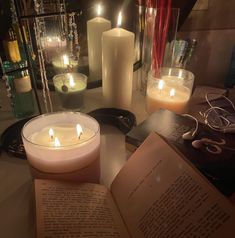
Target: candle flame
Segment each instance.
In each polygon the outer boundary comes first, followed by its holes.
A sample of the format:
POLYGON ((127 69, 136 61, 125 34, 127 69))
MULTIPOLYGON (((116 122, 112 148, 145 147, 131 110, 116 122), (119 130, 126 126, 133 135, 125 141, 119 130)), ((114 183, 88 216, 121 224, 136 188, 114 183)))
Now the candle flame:
POLYGON ((164 89, 163 88, 164 83, 163 80, 160 80, 158 84, 158 89, 160 90, 164 89))
POLYGON ((51 37, 48 37, 47 40, 48 42, 52 42, 52 41, 51 37))
POLYGON ((100 4, 98 4, 97 7, 97 15, 100 16, 102 11, 102 8, 100 4))
POLYGON ((69 65, 69 59, 67 55, 63 55, 63 59, 64 65, 69 65))
POLYGON ((80 124, 77 124, 76 127, 77 134, 79 139, 80 139, 80 137, 83 133, 83 132, 82 128, 80 124))
POLYGON ((170 96, 172 99, 175 95, 175 89, 174 88, 170 90, 170 96))
POLYGON ((69 84, 72 89, 75 85, 75 82, 73 77, 70 73, 69 78, 69 84))
POLYGON ((55 142, 54 143, 55 147, 59 147, 60 146, 60 142, 58 138, 56 136, 55 138, 55 142))
POLYGON ((170 67, 168 74, 170 77, 172 73, 172 69, 170 67))
POLYGON ((183 71, 181 69, 179 72, 178 78, 182 78, 183 71))
POLYGON ((49 135, 52 140, 54 137, 54 132, 52 128, 50 128, 49 131, 49 135))
POLYGON ((151 16, 153 12, 153 8, 149 8, 149 13, 151 16))
POLYGON ((57 41, 60 42, 61 42, 60 38, 58 37, 57 36, 57 41))
POLYGON ((122 12, 119 12, 118 17, 117 26, 120 27, 122 23, 122 12))

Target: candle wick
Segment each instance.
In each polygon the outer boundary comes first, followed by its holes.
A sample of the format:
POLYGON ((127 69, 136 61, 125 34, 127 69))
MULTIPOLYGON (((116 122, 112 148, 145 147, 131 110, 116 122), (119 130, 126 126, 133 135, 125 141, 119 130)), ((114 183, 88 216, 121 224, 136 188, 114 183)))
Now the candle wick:
POLYGON ((81 131, 78 137, 79 141, 81 137, 81 136, 83 133, 81 131))

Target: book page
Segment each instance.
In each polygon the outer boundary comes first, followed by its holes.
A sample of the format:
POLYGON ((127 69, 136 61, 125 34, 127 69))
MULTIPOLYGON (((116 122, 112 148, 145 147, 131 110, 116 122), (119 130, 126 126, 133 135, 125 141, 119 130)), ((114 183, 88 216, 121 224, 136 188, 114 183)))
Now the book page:
POLYGON ((124 167, 117 176, 112 184, 111 191, 125 221, 131 235, 136 238, 142 237, 149 238, 217 238, 230 238, 235 237, 235 213, 234 208, 226 198, 224 197, 213 187, 193 168, 183 158, 183 157, 164 141, 161 137, 154 133, 152 133, 130 158, 124 167))
POLYGON ((48 180, 35 180, 36 205, 37 221, 37 238, 80 238, 91 237, 110 238, 129 237, 124 224, 114 203, 110 193, 105 187, 97 184, 79 184, 48 180))

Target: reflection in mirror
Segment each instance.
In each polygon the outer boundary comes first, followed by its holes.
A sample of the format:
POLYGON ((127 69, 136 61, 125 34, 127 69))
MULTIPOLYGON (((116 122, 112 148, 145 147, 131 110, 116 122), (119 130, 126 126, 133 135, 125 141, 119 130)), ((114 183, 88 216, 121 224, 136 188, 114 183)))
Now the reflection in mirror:
MULTIPOLYGON (((20 19, 23 26, 24 37, 26 37, 27 47, 33 66, 36 77, 37 87, 44 87, 43 81, 48 80, 49 89, 54 89, 52 78, 58 74, 71 72, 76 73, 82 73, 88 76, 87 88, 91 88, 101 86, 102 73, 102 57, 101 44, 102 32, 110 29, 116 26, 117 13, 122 9, 123 15, 123 27, 133 32, 138 26, 134 29, 135 21, 134 16, 139 10, 133 11, 133 7, 136 8, 134 0, 126 1, 115 1, 102 0, 98 6, 96 1, 85 1, 83 0, 78 2, 74 0, 38 0, 34 1, 28 0, 22 1, 15 1, 19 10, 20 19)), ((140 57, 139 52, 136 52, 135 61, 140 57)))

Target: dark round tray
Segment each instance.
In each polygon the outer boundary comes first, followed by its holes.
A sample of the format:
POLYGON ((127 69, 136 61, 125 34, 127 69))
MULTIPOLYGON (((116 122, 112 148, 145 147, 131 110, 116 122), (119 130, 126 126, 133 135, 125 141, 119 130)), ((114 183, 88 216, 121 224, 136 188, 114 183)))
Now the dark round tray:
POLYGON ((6 129, 1 136, 1 147, 9 154, 21 159, 26 159, 26 155, 22 140, 21 135, 21 131, 25 123, 31 119, 32 117, 24 119, 23 119, 13 124, 6 129))

